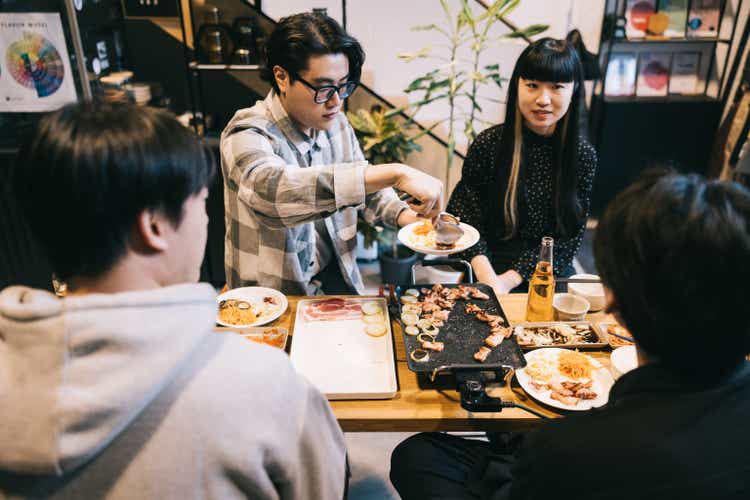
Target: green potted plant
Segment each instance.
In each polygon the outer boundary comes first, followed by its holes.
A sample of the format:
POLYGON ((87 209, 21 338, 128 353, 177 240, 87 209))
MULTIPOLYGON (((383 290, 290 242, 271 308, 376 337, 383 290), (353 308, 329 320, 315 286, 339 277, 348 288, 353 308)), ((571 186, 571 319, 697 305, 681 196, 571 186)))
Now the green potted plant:
MULTIPOLYGON (((405 133, 412 128, 409 123, 402 123, 396 116, 398 110, 385 111, 380 105, 373 105, 369 110, 360 109, 355 112, 349 111, 347 115, 362 147, 364 155, 371 164, 375 165, 389 163, 404 163, 408 155, 413 152, 421 151, 421 147, 415 142, 428 131, 422 131, 412 136, 405 133)), ((400 282, 408 279, 408 273, 416 258, 416 254, 407 248, 399 245, 395 230, 370 224, 361 218, 358 222, 358 246, 357 257, 369 260, 379 257, 381 265, 381 273, 385 282, 400 282), (383 248, 379 254, 377 249, 379 241, 383 248)))
POLYGON ((438 67, 425 73, 412 81, 405 90, 407 94, 417 96, 416 100, 409 105, 412 120, 422 108, 437 102, 447 102, 449 115, 437 123, 446 122, 448 130, 446 158, 446 176, 454 158, 457 125, 463 121, 463 131, 469 143, 476 137, 478 126, 482 128, 493 123, 481 119, 479 115, 482 111, 482 102, 502 102, 490 96, 491 90, 501 88, 503 83, 498 64, 480 65, 480 59, 485 50, 513 38, 528 38, 544 32, 549 26, 536 24, 501 35, 494 34, 490 29, 521 4, 519 0, 494 0, 485 11, 473 12, 469 0, 461 0, 455 13, 447 0, 440 0, 445 18, 443 23, 413 27, 412 31, 429 31, 439 35, 444 43, 438 45, 443 51, 437 54, 430 45, 413 52, 397 54, 399 58, 408 62, 417 59, 434 60, 438 67), (482 92, 489 85, 490 92, 482 92))

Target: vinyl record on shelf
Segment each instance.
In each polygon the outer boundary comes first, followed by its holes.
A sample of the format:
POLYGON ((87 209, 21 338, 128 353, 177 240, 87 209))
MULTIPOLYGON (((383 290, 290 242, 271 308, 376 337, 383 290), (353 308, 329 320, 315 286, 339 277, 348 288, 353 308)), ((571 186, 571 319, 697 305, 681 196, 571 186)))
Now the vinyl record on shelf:
POLYGON ((671 60, 671 53, 662 52, 644 53, 639 55, 638 76, 636 94, 639 96, 666 96, 668 92, 669 79, 671 60))
POLYGON ((23 86, 36 91, 38 97, 45 97, 53 95, 61 86, 65 76, 64 65, 59 52, 51 42, 37 33, 27 31, 23 33, 23 38, 11 44, 6 51, 6 65, 10 74, 16 82, 23 86))

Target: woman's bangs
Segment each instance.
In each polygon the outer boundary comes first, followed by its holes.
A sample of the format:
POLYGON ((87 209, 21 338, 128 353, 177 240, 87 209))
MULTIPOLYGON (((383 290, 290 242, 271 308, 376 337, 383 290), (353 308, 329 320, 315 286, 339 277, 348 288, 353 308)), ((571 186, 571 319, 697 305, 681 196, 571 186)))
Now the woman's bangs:
POLYGON ((545 54, 536 51, 519 61, 519 76, 526 80, 532 80, 545 82, 568 83, 576 81, 576 61, 568 54, 564 52, 548 52, 545 54))

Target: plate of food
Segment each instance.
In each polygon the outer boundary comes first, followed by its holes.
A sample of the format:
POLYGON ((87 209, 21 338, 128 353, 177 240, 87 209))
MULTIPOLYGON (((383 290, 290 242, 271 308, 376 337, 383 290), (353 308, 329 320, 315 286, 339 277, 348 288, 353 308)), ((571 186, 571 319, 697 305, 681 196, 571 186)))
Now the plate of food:
POLYGON ((629 331, 624 327, 616 323, 598 323, 599 331, 605 333, 609 344, 613 348, 615 348, 623 346, 634 345, 634 342, 627 340, 633 338, 629 331))
POLYGON ((218 324, 228 327, 239 327, 260 326, 268 323, 280 317, 288 307, 288 300, 283 294, 276 290, 264 287, 244 287, 229 290, 221 294, 217 298, 219 308, 217 319, 218 324))
POLYGON ((526 393, 535 399, 549 406, 565 410, 584 411, 607 404, 610 387, 614 384, 614 380, 607 368, 590 356, 571 349, 546 348, 532 351, 525 354, 527 366, 515 372, 517 380, 526 393))
POLYGON ((526 350, 544 347, 589 348, 601 348, 607 346, 607 342, 589 322, 581 321, 577 322, 526 322, 515 324, 512 329, 519 346, 526 350))
POLYGON ((450 248, 442 248, 438 246, 435 236, 435 230, 430 220, 425 220, 412 223, 400 229, 398 233, 398 237, 399 241, 409 248, 419 253, 437 255, 449 255, 463 251, 469 248, 478 242, 480 238, 479 232, 473 227, 464 223, 459 223, 459 226, 464 232, 460 239, 453 244, 450 248))

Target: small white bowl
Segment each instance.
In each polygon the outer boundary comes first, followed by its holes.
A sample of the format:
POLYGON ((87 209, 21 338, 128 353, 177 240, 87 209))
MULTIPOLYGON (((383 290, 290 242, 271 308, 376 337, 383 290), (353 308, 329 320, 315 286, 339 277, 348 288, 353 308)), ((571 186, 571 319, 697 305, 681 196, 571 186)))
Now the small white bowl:
MULTIPOLYGON (((590 311, 594 312, 601 310, 605 307, 605 302, 604 289, 601 283, 568 283, 568 289, 569 293, 583 297, 590 303, 590 311)), ((569 278, 592 279, 599 279, 599 276, 591 274, 575 274, 569 278)))
POLYGON ((636 368, 638 364, 636 348, 633 344, 629 346, 625 346, 619 347, 612 351, 610 359, 615 377, 618 378, 622 375, 636 368))
POLYGON ((553 302, 553 306, 556 319, 562 321, 576 321, 583 320, 590 307, 589 302, 584 298, 580 296, 567 293, 563 293, 554 295, 553 302))

